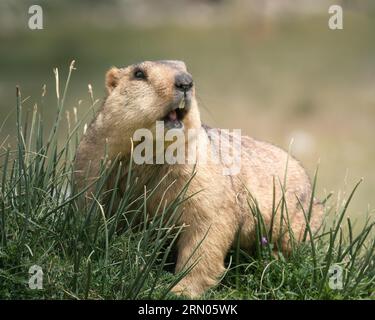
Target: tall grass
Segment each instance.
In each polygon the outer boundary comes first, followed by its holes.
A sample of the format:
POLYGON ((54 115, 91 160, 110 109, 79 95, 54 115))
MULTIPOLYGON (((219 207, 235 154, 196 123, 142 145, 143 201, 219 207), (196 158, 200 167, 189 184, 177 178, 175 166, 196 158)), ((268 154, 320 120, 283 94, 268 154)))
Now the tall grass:
MULTIPOLYGON (((115 168, 103 162, 99 178, 94 185, 94 202, 83 207, 84 193, 90 186, 79 192, 74 192, 72 178, 74 154, 78 144, 82 122, 75 117, 73 124, 68 117, 68 130, 66 140, 59 146, 60 125, 63 119, 64 103, 74 65, 72 61, 62 95, 60 95, 58 69, 54 70, 56 78, 57 111, 55 120, 49 132, 45 132, 41 115, 38 109, 34 107, 30 127, 27 119, 22 122, 22 101, 20 88, 16 88, 17 128, 17 150, 2 145, 1 158, 1 174, 0 203, 1 209, 0 284, 0 298, 7 298, 123 298, 127 299, 144 298, 161 298, 167 295, 171 287, 179 281, 189 270, 173 276, 164 270, 170 259, 172 248, 182 228, 175 226, 185 194, 183 193, 169 205, 160 208, 161 214, 148 216, 148 201, 154 190, 146 190, 142 196, 135 196, 134 191, 137 182, 129 174, 125 193, 118 205, 116 212, 110 217, 106 216, 101 202, 106 180, 115 168), (28 289, 29 267, 35 264, 41 266, 45 275, 43 291, 28 289), (145 215, 143 221, 136 218, 145 215), (122 233, 116 232, 121 228, 122 233)), ((121 164, 115 173, 117 177, 114 189, 106 192, 105 196, 110 198, 110 211, 115 199, 119 174, 121 169, 121 164)), ((96 104, 92 99, 92 108, 96 104)))
MULTIPOLYGON (((83 120, 96 108, 96 102, 90 93, 91 106, 83 119, 78 119, 76 110, 64 116, 64 105, 74 67, 72 61, 67 79, 60 95, 60 80, 56 68, 56 118, 50 129, 46 128, 39 108, 35 106, 30 117, 25 115, 20 87, 16 89, 17 139, 16 148, 6 144, 6 139, 0 143, 0 298, 101 299, 112 299, 175 298, 168 292, 190 269, 173 275, 173 251, 178 236, 183 230, 176 225, 189 183, 174 201, 168 206, 161 202, 156 216, 148 208, 151 195, 159 188, 159 184, 140 195, 136 194, 137 179, 131 176, 131 163, 124 163, 117 167, 102 163, 100 176, 93 186, 94 200, 83 207, 79 204, 84 200, 84 190, 76 192, 72 186, 73 159, 84 125, 83 120), (29 269, 33 265, 40 265, 44 271, 43 290, 32 290, 28 287, 29 269), (129 166, 126 191, 110 217, 104 213, 113 210, 122 166, 129 166), (113 190, 105 191, 106 179, 111 175, 116 181, 113 190), (67 121, 66 138, 61 142, 61 125, 63 121, 67 121), (103 196, 107 198, 108 209, 102 206, 103 196)), ((350 202, 359 184, 358 183, 340 210, 331 214, 336 217, 333 223, 327 224, 318 235, 314 235, 307 223, 305 243, 297 246, 294 242, 292 256, 285 258, 280 251, 276 259, 273 253, 272 226, 282 222, 285 232, 291 232, 288 223, 285 198, 274 199, 273 211, 281 210, 283 219, 272 222, 269 231, 265 225, 255 198, 249 197, 250 212, 257 223, 254 255, 241 251, 238 240, 228 256, 226 272, 220 285, 205 294, 205 298, 298 299, 311 299, 366 298, 373 297, 375 274, 373 222, 369 217, 362 229, 354 235, 352 221, 345 217, 350 202), (343 271, 343 288, 336 291, 329 286, 331 265, 339 265, 343 271)), ((313 208, 311 204, 305 215, 308 223, 313 208)), ((314 182, 312 199, 315 193, 316 174, 314 182)))

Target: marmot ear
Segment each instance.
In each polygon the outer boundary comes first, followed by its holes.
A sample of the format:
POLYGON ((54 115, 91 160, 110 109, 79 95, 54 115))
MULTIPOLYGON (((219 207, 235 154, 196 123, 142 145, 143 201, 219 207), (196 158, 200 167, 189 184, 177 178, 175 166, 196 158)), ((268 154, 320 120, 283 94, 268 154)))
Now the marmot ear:
POLYGON ((111 93, 114 88, 118 85, 120 77, 119 78, 120 71, 121 70, 115 67, 112 67, 111 69, 107 71, 106 76, 105 83, 108 93, 111 93))

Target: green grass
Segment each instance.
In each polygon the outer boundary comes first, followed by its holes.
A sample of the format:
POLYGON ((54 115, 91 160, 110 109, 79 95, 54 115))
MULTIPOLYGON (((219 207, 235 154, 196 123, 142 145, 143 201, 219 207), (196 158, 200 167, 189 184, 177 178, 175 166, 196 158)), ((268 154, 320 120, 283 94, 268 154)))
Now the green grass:
MULTIPOLYGON (((55 121, 51 128, 44 128, 43 117, 36 106, 30 116, 22 110, 22 99, 20 89, 16 89, 17 137, 16 147, 9 145, 6 139, 0 142, 0 299, 150 299, 177 298, 168 291, 190 270, 173 275, 173 256, 174 244, 182 229, 175 225, 189 182, 181 193, 169 206, 159 208, 160 215, 153 215, 148 210, 149 198, 159 185, 141 195, 135 194, 134 187, 137 182, 129 174, 126 190, 115 213, 110 217, 105 216, 105 209, 101 203, 106 178, 111 174, 118 176, 115 167, 108 167, 103 164, 100 177, 94 186, 95 200, 82 209, 83 193, 76 193, 72 187, 72 163, 85 119, 70 119, 67 126, 60 125, 65 121, 64 107, 71 74, 74 68, 72 63, 64 88, 60 94, 58 73, 55 69, 57 101, 55 121), (42 266, 44 274, 42 290, 32 290, 28 288, 29 268, 33 265, 42 266), (63 144, 59 143, 61 134, 67 135, 63 144)), ((255 199, 249 198, 250 214, 254 215, 257 222, 256 245, 253 253, 244 252, 235 243, 226 260, 227 270, 218 286, 208 291, 202 298, 217 299, 373 299, 375 286, 375 240, 372 232, 374 223, 370 217, 355 235, 352 222, 346 215, 351 200, 359 182, 344 204, 337 207, 329 206, 330 199, 326 199, 327 215, 334 217, 333 222, 327 222, 319 234, 299 246, 295 246, 292 255, 286 258, 279 252, 277 260, 272 254, 272 247, 268 244, 261 244, 261 238, 269 236, 270 232, 264 225, 255 199), (329 288, 329 267, 335 264, 341 266, 343 271, 343 287, 340 291, 329 288)), ((283 200, 274 199, 274 210, 281 209, 287 221, 287 209, 283 200)), ((116 195, 116 187, 105 194, 111 207, 116 195)), ((94 100, 88 114, 97 106, 94 100)), ((290 233, 287 222, 283 229, 290 233)), ((304 215, 308 221, 311 210, 304 215)), ((312 234, 308 227, 305 235, 312 234)), ((317 186, 315 174, 314 191, 317 186)))

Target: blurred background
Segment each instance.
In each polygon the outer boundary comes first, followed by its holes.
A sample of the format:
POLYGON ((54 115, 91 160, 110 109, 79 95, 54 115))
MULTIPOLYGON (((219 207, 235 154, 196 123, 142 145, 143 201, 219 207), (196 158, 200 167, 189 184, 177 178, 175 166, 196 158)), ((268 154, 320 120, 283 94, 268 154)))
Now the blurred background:
POLYGON ((312 176, 320 158, 318 193, 321 197, 334 190, 334 197, 343 200, 361 177, 365 178, 350 208, 350 216, 362 217, 375 206, 375 16, 375 2, 370 0, 330 0, 188 0, 178 1, 168 0, 154 1, 150 0, 64 1, 46 1, 0 0, 0 127, 0 144, 8 135, 10 142, 15 133, 15 85, 20 84, 25 108, 31 110, 36 102, 39 106, 43 84, 47 86, 46 102, 42 106, 46 125, 53 121, 56 105, 53 68, 58 67, 62 80, 66 76, 71 60, 77 60, 66 105, 68 111, 79 105, 79 111, 82 115, 91 103, 87 85, 92 84, 95 98, 102 99, 104 95, 104 73, 112 66, 123 66, 144 60, 171 59, 184 60, 194 77, 203 120, 210 125, 229 129, 241 128, 243 133, 271 142, 286 149, 293 137, 293 153, 312 176), (330 30, 328 26, 328 7, 333 4, 342 5, 344 13, 344 30, 330 30), (43 8, 43 30, 29 30, 28 25, 28 8, 36 3, 43 8))

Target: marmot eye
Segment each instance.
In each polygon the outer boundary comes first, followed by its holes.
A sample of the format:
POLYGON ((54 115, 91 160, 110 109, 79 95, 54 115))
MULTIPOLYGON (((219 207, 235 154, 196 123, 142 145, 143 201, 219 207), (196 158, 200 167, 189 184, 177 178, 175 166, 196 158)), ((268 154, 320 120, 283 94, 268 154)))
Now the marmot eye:
POLYGON ((134 71, 134 77, 137 79, 146 79, 146 75, 145 74, 142 70, 138 69, 134 71))

